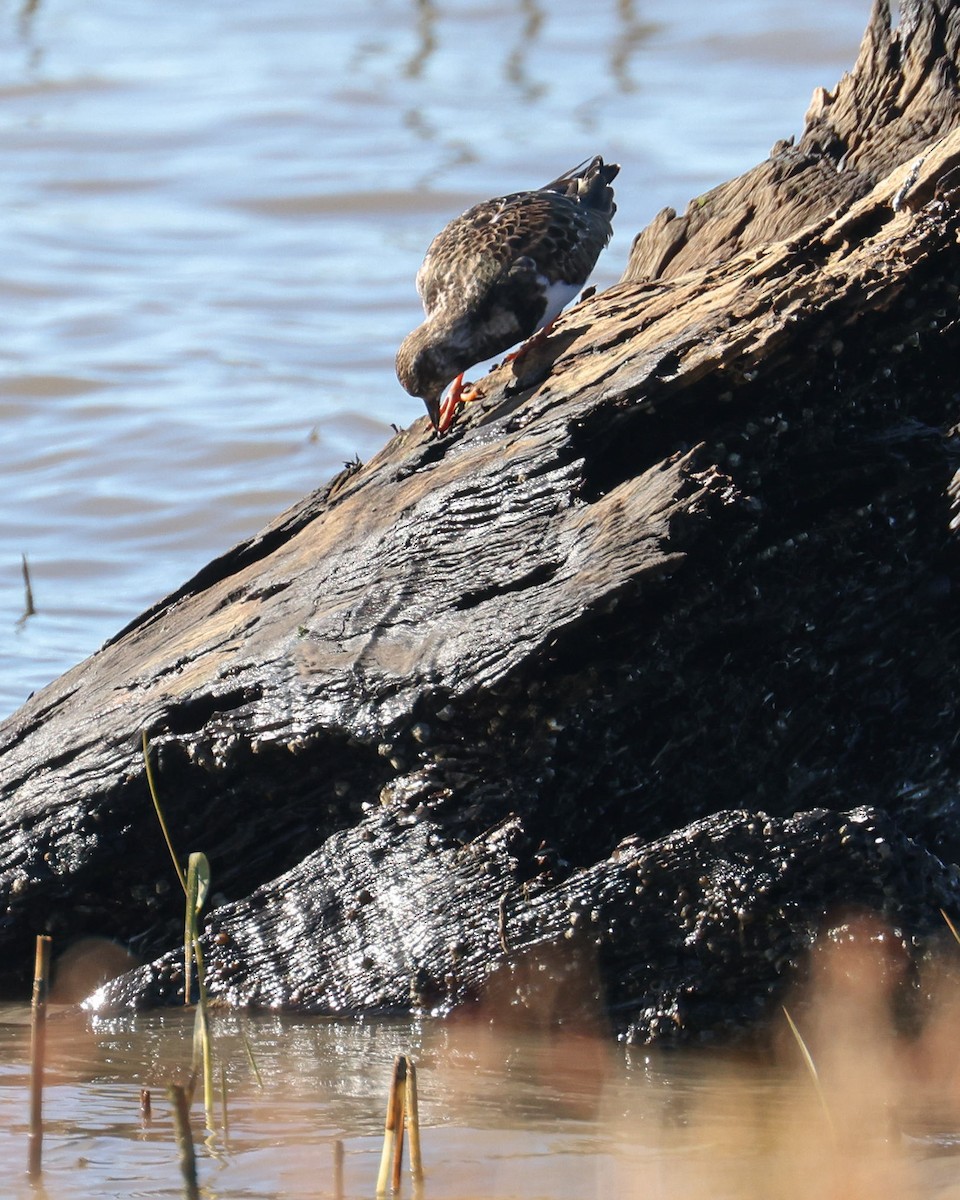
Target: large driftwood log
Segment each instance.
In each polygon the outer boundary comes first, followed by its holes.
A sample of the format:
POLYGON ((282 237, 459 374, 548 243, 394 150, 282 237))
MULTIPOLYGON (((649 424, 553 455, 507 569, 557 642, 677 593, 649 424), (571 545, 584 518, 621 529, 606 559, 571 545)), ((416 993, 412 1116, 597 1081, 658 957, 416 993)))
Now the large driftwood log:
MULTIPOLYGON (((910 950, 957 900, 956 743, 960 701, 951 484, 957 467, 960 102, 955 84, 960 17, 954 3, 906 4, 898 33, 878 3, 855 72, 818 99, 802 140, 676 219, 665 215, 638 239, 625 282, 571 310, 542 349, 493 373, 450 439, 433 441, 423 421, 216 562, 0 726, 0 881, 7 907, 0 933, 9 986, 35 932, 111 934, 150 956, 178 942, 178 907, 144 783, 138 733, 151 732, 167 816, 180 846, 209 853, 221 899, 205 933, 211 992, 229 1001, 331 1011, 449 1007, 485 996, 551 1011, 559 989, 571 1009, 603 1007, 629 1037, 688 1036, 743 1023, 785 983, 817 930, 852 906, 879 910, 910 950)), ((174 953, 108 987, 103 1003, 142 1004, 177 998, 180 974, 174 953)))

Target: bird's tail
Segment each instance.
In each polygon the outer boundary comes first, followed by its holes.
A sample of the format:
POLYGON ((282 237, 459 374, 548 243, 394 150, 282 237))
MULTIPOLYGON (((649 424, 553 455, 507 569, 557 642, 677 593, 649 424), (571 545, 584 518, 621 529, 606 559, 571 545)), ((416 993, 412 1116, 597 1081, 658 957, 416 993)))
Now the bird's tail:
POLYGON ((620 166, 614 163, 605 164, 601 156, 596 156, 583 162, 545 186, 542 190, 559 192, 579 200, 585 207, 594 209, 611 219, 616 210, 613 190, 610 185, 619 172, 620 166))

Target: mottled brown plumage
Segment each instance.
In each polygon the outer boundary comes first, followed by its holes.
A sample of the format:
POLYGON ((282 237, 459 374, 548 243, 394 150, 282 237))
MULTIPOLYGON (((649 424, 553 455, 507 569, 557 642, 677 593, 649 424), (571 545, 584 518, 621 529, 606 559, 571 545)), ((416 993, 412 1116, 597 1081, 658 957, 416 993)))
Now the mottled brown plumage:
POLYGON ((539 189, 511 194, 476 205, 453 221, 432 241, 416 279, 427 320, 404 340, 397 354, 397 377, 408 392, 423 399, 434 426, 441 432, 449 425, 459 399, 463 371, 476 363, 505 351, 551 323, 582 288, 612 233, 611 221, 616 209, 610 184, 620 169, 597 156, 539 189), (451 380, 455 383, 441 420, 441 395, 451 380))

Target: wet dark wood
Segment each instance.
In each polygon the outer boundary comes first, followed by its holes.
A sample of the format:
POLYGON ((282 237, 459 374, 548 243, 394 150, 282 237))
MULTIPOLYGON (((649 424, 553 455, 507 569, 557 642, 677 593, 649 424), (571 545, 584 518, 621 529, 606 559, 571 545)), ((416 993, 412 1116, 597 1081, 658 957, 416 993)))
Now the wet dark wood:
MULTIPOLYGON (((183 853, 202 848, 211 859, 220 905, 207 934, 213 992, 232 1002, 349 1010, 460 1005, 482 994, 487 977, 545 955, 556 979, 580 911, 601 914, 575 969, 586 997, 616 997, 614 1023, 639 1038, 726 1028, 755 1014, 829 915, 852 904, 882 910, 910 946, 954 896, 956 754, 960 682, 952 480, 956 469, 960 140, 955 79, 957 14, 951 3, 908 6, 907 31, 891 36, 878 5, 856 71, 831 96, 820 95, 803 138, 678 221, 662 217, 640 238, 624 283, 573 308, 543 347, 493 373, 448 440, 432 440, 425 419, 214 563, 0 726, 0 883, 8 911, 0 935, 9 983, 34 932, 115 935, 149 956, 178 943, 180 904, 145 787, 139 731, 150 731, 167 818, 183 853), (747 864, 802 862, 807 885, 769 905, 747 864), (731 912, 751 910, 766 932, 745 962, 731 912), (717 1002, 676 1012, 677 992, 696 987, 696 963, 717 1002), (698 950, 687 974, 668 974, 678 940, 698 950)), ((171 957, 113 990, 114 1002, 136 1004, 176 996, 176 963, 171 957)))

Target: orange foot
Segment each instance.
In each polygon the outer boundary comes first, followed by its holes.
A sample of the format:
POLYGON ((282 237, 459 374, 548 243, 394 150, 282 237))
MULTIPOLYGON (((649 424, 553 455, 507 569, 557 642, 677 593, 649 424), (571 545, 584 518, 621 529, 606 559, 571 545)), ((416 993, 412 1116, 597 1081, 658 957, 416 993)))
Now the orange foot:
MULTIPOLYGON (((462 372, 454 381, 448 395, 441 405, 437 428, 437 434, 444 434, 453 424, 458 408, 462 405, 482 398, 483 393, 469 383, 465 386, 470 390, 464 390, 462 372)), ((523 343, 518 349, 505 357, 502 363, 516 362, 547 339, 554 325, 559 318, 555 317, 523 343)))
POLYGON ((556 317, 530 337, 515 351, 504 358, 504 363, 517 362, 529 352, 542 344, 546 340, 559 317, 556 317))
POLYGON ((463 379, 463 372, 455 379, 448 395, 441 405, 437 428, 438 434, 443 434, 450 428, 454 421, 457 411, 461 405, 472 402, 483 397, 482 393, 469 383, 465 386, 470 390, 464 390, 463 379))

